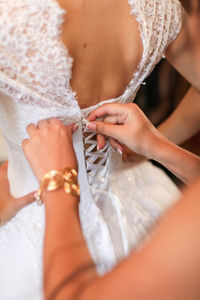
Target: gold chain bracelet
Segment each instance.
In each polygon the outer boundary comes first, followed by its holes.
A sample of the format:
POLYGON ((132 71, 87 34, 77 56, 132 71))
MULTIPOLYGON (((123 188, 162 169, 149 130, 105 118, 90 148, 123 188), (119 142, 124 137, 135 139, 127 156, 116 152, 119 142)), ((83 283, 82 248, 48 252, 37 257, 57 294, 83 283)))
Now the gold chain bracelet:
POLYGON ((56 170, 52 170, 44 175, 44 176, 40 184, 40 186, 36 194, 36 198, 37 204, 41 206, 43 204, 42 195, 43 190, 48 191, 54 191, 59 189, 63 187, 65 192, 68 194, 75 196, 80 196, 80 189, 78 183, 78 174, 76 170, 74 169, 69 168, 65 168, 62 172, 56 170))

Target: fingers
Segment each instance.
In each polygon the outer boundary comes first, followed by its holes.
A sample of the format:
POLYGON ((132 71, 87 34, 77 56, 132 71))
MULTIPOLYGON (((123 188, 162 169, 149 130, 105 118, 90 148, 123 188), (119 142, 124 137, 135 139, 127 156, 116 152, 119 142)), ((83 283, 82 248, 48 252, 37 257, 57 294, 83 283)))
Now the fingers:
POLYGON ((26 153, 26 149, 29 143, 29 139, 24 139, 22 142, 22 148, 24 153, 26 153))
POLYGON ((111 137, 113 137, 115 139, 120 140, 120 136, 123 130, 123 125, 115 125, 107 123, 101 122, 91 122, 93 123, 88 123, 86 126, 87 129, 93 132, 97 132, 104 135, 111 137))
POLYGON ((62 124, 62 123, 59 119, 55 118, 51 118, 47 120, 49 124, 55 125, 56 124, 62 124))
POLYGON ((77 124, 73 124, 73 133, 77 131, 79 127, 79 125, 77 124))
POLYGON ((48 120, 40 120, 37 124, 37 128, 40 129, 45 128, 48 124, 49 126, 49 124, 48 120))
POLYGON ((0 179, 1 179, 4 178, 2 179, 7 178, 7 173, 8 165, 8 161, 4 162, 0 167, 0 179))
MULTIPOLYGON (((37 127, 35 124, 29 124, 27 127, 27 132, 29 135, 31 137, 35 135, 38 129, 43 129, 48 126, 51 125, 55 126, 55 125, 59 126, 63 126, 64 125, 59 119, 55 118, 51 118, 49 119, 41 120, 37 123, 37 127)), ((78 124, 74 124, 74 123, 65 127, 69 128, 68 129, 70 133, 76 132, 78 128, 78 124)))
POLYGON ((91 112, 87 119, 91 122, 95 120, 97 119, 95 118, 101 117, 107 114, 112 115, 116 115, 121 112, 121 105, 123 104, 115 103, 116 104, 111 103, 113 104, 105 104, 96 109, 91 112))
POLYGON ((26 129, 29 136, 31 137, 35 135, 37 131, 38 130, 36 125, 34 124, 30 124, 26 127, 28 128, 26 129))
POLYGON ((104 136, 101 134, 97 134, 97 150, 101 150, 105 147, 106 141, 105 136, 104 136))
POLYGON ((118 152, 121 156, 123 152, 123 146, 114 139, 112 138, 108 138, 109 142, 112 147, 114 152, 118 152))
POLYGON ((18 210, 24 207, 29 204, 33 203, 36 199, 35 196, 35 192, 33 192, 20 198, 16 199, 16 209, 18 210))

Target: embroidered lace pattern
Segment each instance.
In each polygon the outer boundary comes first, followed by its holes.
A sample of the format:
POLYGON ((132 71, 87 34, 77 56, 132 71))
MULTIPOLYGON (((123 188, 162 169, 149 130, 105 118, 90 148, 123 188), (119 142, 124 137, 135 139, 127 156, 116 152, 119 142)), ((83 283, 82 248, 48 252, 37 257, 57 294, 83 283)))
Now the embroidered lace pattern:
MULTIPOLYGON (((76 97, 70 86, 73 61, 60 39, 61 30, 63 21, 64 11, 55 0, 0 0, 0 93, 7 96, 6 102, 0 101, 0 120, 3 131, 12 143, 20 146, 21 142, 26 136, 25 128, 31 122, 35 123, 40 119, 54 116, 59 118, 67 124, 83 119, 94 107, 84 110, 80 110, 76 97)), ((182 9, 178 0, 128 0, 131 14, 137 19, 143 45, 143 54, 142 59, 136 71, 134 71, 132 80, 119 98, 108 100, 108 102, 127 102, 133 100, 137 91, 141 84, 160 60, 166 48, 177 35, 180 30, 182 9)), ((106 210, 99 201, 103 196, 109 193, 108 179, 109 175, 109 164, 110 148, 107 143, 103 150, 98 152, 96 148, 97 144, 92 133, 88 133, 83 120, 83 138, 85 146, 85 161, 89 184, 96 205, 101 209, 105 219, 107 219, 106 210)), ((123 227, 121 233, 123 237, 123 227)))

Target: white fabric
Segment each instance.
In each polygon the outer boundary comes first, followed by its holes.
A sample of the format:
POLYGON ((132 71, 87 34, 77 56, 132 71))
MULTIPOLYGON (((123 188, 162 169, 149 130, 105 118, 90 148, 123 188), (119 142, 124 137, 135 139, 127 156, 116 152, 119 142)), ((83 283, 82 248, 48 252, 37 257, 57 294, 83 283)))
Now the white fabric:
MULTIPOLYGON (((101 152, 96 152, 96 142, 92 140, 93 134, 83 139, 83 132, 87 131, 85 125, 85 117, 94 108, 106 102, 129 102, 133 101, 137 91, 143 81, 161 58, 167 46, 177 35, 180 30, 182 9, 178 0, 129 0, 130 12, 138 20, 143 47, 143 54, 142 59, 123 95, 118 98, 102 102, 94 107, 81 110, 70 86, 71 72, 73 61, 69 56, 66 48, 59 39, 64 11, 55 0, 0 0, 0 125, 8 145, 9 163, 8 175, 13 196, 18 197, 37 189, 38 184, 22 152, 21 145, 22 140, 27 137, 25 128, 28 124, 45 118, 56 117, 62 120, 66 124, 73 122, 79 123, 79 129, 74 136, 74 145, 79 164, 79 178, 81 190, 80 213, 81 224, 88 247, 100 273, 105 273, 139 244, 155 221, 179 196, 179 191, 163 172, 147 162, 142 163, 134 167, 130 164, 123 164, 118 154, 111 152, 108 144, 101 152), (85 150, 84 144, 90 144, 89 148, 85 150), (99 162, 95 164, 96 158, 100 158, 99 162)), ((44 230, 44 208, 37 207, 35 203, 21 210, 16 217, 0 229, 0 300, 16 299, 14 300, 38 300, 43 299, 42 288, 42 250, 44 230)))

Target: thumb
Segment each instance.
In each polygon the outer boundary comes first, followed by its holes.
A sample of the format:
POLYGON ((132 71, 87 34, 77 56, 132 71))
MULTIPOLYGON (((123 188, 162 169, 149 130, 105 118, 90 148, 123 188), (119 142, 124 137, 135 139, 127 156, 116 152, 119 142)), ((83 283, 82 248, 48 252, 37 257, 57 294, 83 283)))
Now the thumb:
POLYGON ((24 207, 29 204, 30 204, 36 200, 35 195, 36 192, 32 192, 29 194, 24 196, 17 199, 16 200, 16 208, 19 209, 23 208, 24 207))
POLYGON ((86 126, 87 129, 93 132, 97 132, 107 136, 111 137, 120 141, 120 137, 122 130, 123 125, 115 125, 103 122, 91 122, 93 123, 88 123, 86 126))

